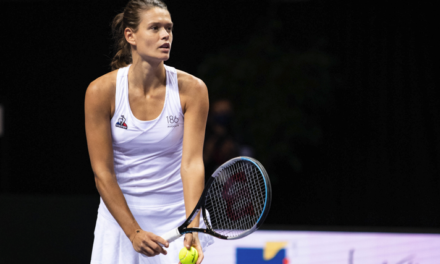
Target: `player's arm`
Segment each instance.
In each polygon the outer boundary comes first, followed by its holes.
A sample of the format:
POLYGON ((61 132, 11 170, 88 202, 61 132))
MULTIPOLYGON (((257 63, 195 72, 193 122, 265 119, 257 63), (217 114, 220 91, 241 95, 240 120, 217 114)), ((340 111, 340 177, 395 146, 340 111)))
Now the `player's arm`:
MULTIPOLYGON (((185 73, 179 73, 179 86, 181 97, 182 107, 184 114, 184 128, 183 149, 181 167, 181 174, 183 186, 186 215, 187 218, 196 206, 204 188, 204 179, 205 175, 203 159, 203 147, 206 124, 209 107, 208 93, 206 85, 199 79, 185 73)), ((199 227, 199 218, 198 215, 188 227, 199 227)), ((199 258, 198 264, 203 258, 203 253, 199 258)), ((184 246, 192 246, 190 242, 184 246)), ((189 237, 185 235, 185 240, 189 237)), ((202 249, 199 249, 199 255, 202 249)), ((194 237, 198 241, 198 237, 194 237)))
POLYGON ((115 84, 111 75, 102 77, 91 83, 86 91, 85 102, 85 124, 88 148, 92 167, 94 173, 96 186, 99 193, 110 212, 119 224, 127 236, 133 243, 134 248, 138 251, 148 256, 153 256, 162 253, 166 253, 164 249, 152 241, 157 241, 167 246, 166 241, 156 235, 141 230, 139 225, 129 209, 124 196, 117 182, 114 170, 112 140, 110 122, 112 114, 112 102, 114 102, 115 84), (142 247, 142 241, 138 241, 145 238, 148 243, 146 247, 142 247))

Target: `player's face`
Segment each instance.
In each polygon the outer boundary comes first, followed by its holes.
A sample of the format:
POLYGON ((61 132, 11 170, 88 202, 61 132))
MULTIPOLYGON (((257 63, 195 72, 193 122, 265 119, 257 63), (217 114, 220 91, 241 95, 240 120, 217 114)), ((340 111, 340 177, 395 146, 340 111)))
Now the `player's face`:
POLYGON ((141 57, 147 60, 154 60, 165 61, 169 59, 173 37, 172 33, 173 25, 170 14, 167 10, 156 7, 144 12, 141 15, 141 21, 137 31, 134 35, 135 41, 135 49, 141 57))

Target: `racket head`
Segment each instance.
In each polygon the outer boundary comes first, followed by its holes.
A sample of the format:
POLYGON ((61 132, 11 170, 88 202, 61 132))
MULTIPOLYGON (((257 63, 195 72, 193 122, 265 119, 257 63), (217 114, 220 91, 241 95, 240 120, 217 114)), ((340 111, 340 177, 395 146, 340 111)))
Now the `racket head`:
POLYGON ((207 183, 205 188, 206 195, 201 206, 204 220, 207 227, 207 233, 222 239, 238 239, 249 235, 261 226, 268 214, 270 208, 272 197, 272 191, 269 177, 263 166, 255 159, 248 157, 237 157, 226 162, 217 169, 207 183))

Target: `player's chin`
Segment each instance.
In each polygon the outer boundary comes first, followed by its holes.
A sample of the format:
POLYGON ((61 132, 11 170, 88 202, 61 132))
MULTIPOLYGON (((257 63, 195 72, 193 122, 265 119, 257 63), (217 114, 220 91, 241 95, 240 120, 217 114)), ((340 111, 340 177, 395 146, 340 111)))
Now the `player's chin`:
POLYGON ((143 58, 145 61, 154 62, 156 63, 165 61, 169 60, 170 56, 169 54, 159 53, 157 54, 152 54, 148 56, 143 57, 143 58))
POLYGON ((162 52, 157 56, 159 60, 165 61, 169 60, 170 56, 170 55, 169 51, 167 54, 166 52, 162 52))

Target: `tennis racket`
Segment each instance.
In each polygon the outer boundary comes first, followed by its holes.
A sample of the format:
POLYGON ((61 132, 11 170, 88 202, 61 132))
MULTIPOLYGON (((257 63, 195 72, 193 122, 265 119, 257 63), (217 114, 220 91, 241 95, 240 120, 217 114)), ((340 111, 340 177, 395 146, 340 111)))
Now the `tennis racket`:
POLYGON ((198 203, 193 211, 184 223, 180 226, 161 236, 170 243, 186 233, 195 232, 201 232, 222 239, 227 239, 229 240, 242 238, 254 232, 264 221, 269 212, 271 201, 271 184, 267 173, 264 168, 257 160, 247 157, 238 157, 230 160, 219 167, 213 174, 207 182, 198 203), (207 228, 187 228, 196 216, 200 210, 207 228))

